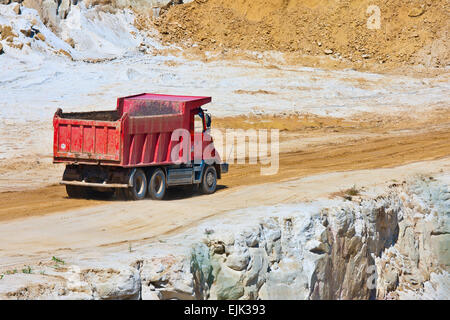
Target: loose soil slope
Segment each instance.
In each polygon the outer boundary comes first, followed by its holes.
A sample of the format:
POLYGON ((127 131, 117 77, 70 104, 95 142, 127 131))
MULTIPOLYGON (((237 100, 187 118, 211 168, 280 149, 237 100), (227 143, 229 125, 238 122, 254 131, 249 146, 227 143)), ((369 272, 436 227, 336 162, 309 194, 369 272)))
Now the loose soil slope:
MULTIPOLYGON (((188 4, 173 6, 154 22, 166 42, 183 44, 198 43, 200 49, 213 49, 232 48, 257 51, 274 50, 310 55, 322 55, 327 54, 341 57, 353 62, 368 62, 392 64, 396 66, 422 64, 428 67, 441 67, 449 64, 449 53, 446 42, 449 28, 449 1, 394 0, 384 1, 360 0, 331 1, 323 0, 197 0, 188 4), (377 5, 380 9, 380 20, 381 24, 379 29, 368 29, 367 22, 374 12, 367 12, 370 5, 377 5)), ((149 24, 149 20, 143 21, 144 14, 140 14, 136 23, 138 27, 144 28, 149 24)))

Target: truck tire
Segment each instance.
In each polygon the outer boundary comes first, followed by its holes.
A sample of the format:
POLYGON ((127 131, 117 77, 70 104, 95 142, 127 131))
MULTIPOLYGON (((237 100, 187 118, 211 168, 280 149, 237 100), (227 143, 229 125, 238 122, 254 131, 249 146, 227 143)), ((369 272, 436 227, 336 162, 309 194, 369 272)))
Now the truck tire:
POLYGON ((86 198, 88 195, 86 188, 81 186, 67 185, 66 186, 66 191, 69 198, 76 198, 74 199, 86 198))
POLYGON ((164 197, 166 190, 166 180, 164 172, 159 168, 152 172, 148 188, 148 193, 153 200, 162 200, 164 197))
POLYGON ((200 186, 201 190, 204 194, 211 194, 215 192, 216 191, 217 183, 217 174, 216 170, 214 166, 210 166, 206 167, 204 172, 202 181, 200 186))
POLYGON ((141 169, 137 169, 133 177, 133 185, 132 187, 128 189, 128 198, 132 200, 142 200, 146 197, 147 191, 147 179, 145 174, 143 170, 141 169))

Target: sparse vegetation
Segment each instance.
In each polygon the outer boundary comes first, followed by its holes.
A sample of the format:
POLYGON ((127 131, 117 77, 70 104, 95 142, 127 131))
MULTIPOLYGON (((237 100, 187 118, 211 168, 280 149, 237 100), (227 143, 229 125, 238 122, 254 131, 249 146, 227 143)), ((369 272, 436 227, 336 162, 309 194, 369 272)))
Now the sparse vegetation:
POLYGON ((54 256, 52 257, 52 261, 53 261, 57 264, 64 264, 66 263, 62 260, 54 256))
POLYGON ((30 266, 25 267, 27 268, 22 269, 22 273, 27 274, 31 274, 32 272, 32 270, 30 266))
POLYGON ((361 190, 356 187, 356 185, 353 185, 352 187, 332 194, 332 196, 338 196, 350 201, 352 200, 354 196, 356 196, 360 195, 361 190))
POLYGON ((62 265, 65 265, 65 261, 54 256, 52 256, 52 261, 55 262, 54 266, 52 266, 56 269, 57 269, 61 268, 62 265))
POLYGON ((347 195, 352 196, 356 196, 360 194, 360 190, 354 185, 352 187, 344 191, 347 195))

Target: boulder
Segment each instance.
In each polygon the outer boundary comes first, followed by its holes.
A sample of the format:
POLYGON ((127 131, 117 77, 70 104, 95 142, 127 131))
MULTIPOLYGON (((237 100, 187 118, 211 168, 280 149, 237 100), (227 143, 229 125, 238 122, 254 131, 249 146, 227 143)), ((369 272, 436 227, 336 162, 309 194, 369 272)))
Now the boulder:
POLYGON ((42 33, 38 32, 40 33, 35 34, 34 38, 36 38, 38 40, 45 41, 46 39, 45 37, 42 33))
POLYGON ((93 297, 96 299, 140 299, 140 287, 141 281, 139 271, 131 267, 129 268, 121 268, 89 269, 82 271, 83 277, 88 284, 92 287, 93 297))
POLYGON ((244 295, 243 274, 240 272, 231 269, 225 266, 223 266, 218 273, 214 283, 211 288, 211 299, 226 300, 235 300, 240 298, 244 295))
POLYGON ((18 15, 22 14, 21 13, 21 8, 20 4, 15 4, 13 7, 13 11, 18 15))
POLYGON ((58 15, 58 2, 54 0, 24 0, 21 4, 25 7, 34 9, 38 12, 41 19, 43 23, 55 32, 59 32, 59 26, 60 18, 58 15))
POLYGON ((424 14, 425 13, 425 9, 422 7, 416 7, 412 9, 411 9, 409 13, 408 14, 409 17, 418 17, 424 14))
POLYGON ((228 256, 226 260, 226 265, 230 268, 237 271, 241 271, 245 269, 248 265, 250 258, 249 252, 247 248, 239 248, 235 250, 234 249, 233 253, 228 256))
POLYGON ((11 26, 7 25, 0 25, 0 40, 5 40, 10 39, 9 41, 11 42, 13 38, 17 37, 17 35, 13 30, 11 26))
POLYGON ((143 299, 165 299, 175 299, 190 300, 195 298, 194 283, 194 279, 190 269, 190 261, 185 257, 181 257, 167 256, 169 257, 153 258, 143 261, 139 271, 140 273, 142 289, 143 299))

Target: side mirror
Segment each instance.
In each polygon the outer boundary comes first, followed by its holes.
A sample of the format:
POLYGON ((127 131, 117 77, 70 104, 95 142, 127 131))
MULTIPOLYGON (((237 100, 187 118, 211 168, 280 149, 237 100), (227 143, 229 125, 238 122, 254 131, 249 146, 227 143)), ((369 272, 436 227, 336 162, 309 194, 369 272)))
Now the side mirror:
POLYGON ((211 127, 211 115, 209 113, 205 113, 205 117, 206 127, 209 128, 211 127))

